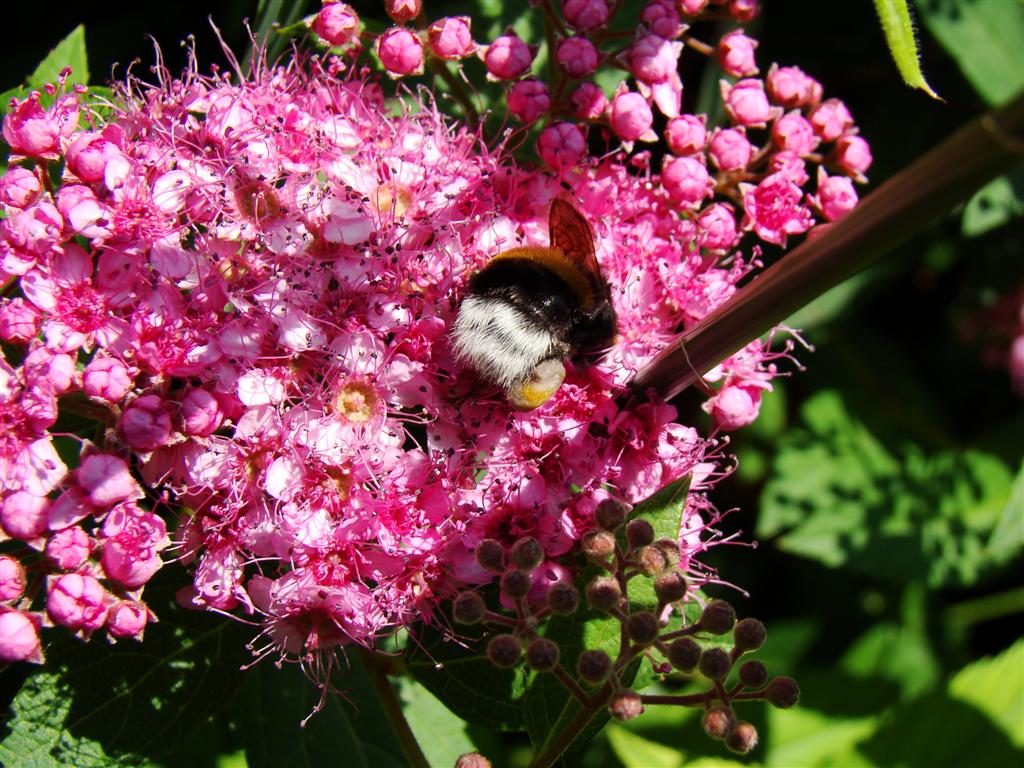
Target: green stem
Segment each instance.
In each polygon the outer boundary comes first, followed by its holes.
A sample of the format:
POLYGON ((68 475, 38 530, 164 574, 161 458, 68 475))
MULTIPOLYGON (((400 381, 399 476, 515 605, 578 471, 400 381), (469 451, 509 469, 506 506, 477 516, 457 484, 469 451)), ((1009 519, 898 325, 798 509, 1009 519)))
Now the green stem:
POLYGON ((781 258, 693 329, 679 336, 634 378, 633 387, 641 392, 652 389, 667 399, 680 393, 721 361, 778 324, 813 299, 858 272, 994 178, 1015 166, 1024 156, 1024 92, 1007 105, 979 117, 868 195, 850 214, 781 258))
POLYGON ((395 737, 398 741, 407 760, 412 768, 431 768, 417 740, 402 711, 400 702, 388 677, 389 659, 360 648, 357 653, 370 678, 395 737))
POLYGON ((1024 586, 992 595, 983 597, 953 605, 946 610, 945 617, 947 623, 959 627, 968 627, 977 623, 1010 615, 1024 611, 1024 586))

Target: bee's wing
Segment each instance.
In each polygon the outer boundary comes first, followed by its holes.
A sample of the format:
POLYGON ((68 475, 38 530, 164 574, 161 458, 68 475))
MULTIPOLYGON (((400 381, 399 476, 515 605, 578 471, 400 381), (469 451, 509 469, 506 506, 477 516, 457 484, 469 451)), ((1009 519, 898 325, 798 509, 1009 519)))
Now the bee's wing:
POLYGON ((593 232, 588 222, 571 203, 561 197, 556 197, 551 203, 549 222, 551 247, 559 249, 584 270, 593 284, 600 285, 604 282, 596 256, 593 232))

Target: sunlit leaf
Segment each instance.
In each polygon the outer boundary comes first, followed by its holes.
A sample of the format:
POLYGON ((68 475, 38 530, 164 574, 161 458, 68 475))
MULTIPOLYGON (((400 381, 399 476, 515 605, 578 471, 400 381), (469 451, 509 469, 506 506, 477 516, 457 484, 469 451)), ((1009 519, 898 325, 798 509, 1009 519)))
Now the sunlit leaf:
POLYGON ((907 0, 875 0, 875 6, 888 46, 899 71, 905 83, 910 86, 922 90, 934 98, 939 98, 926 81, 920 66, 919 51, 907 0))

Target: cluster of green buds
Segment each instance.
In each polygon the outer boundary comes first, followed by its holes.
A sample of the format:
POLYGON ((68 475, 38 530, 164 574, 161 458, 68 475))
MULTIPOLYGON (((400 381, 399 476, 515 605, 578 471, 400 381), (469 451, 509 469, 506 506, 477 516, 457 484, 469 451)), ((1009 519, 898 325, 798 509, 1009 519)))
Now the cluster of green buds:
POLYGON ((762 699, 779 708, 792 707, 799 699, 799 687, 791 677, 770 677, 764 663, 741 657, 760 648, 766 640, 765 624, 751 617, 737 621, 733 606, 721 599, 706 601, 700 615, 688 622, 682 604, 703 601, 680 567, 681 553, 677 541, 657 537, 652 523, 641 517, 630 518, 630 509, 613 498, 600 502, 594 513, 595 529, 584 536, 579 549, 588 563, 577 579, 583 591, 568 582, 553 582, 542 605, 527 600, 533 581, 530 574, 545 560, 543 546, 533 537, 520 538, 508 549, 494 538, 481 541, 475 552, 479 565, 498 573, 503 604, 513 606, 513 611, 492 610, 479 592, 463 591, 454 599, 453 620, 462 625, 483 624, 494 630, 487 642, 487 658, 499 668, 514 668, 523 662, 538 673, 552 673, 579 703, 582 711, 596 714, 603 706, 617 721, 635 718, 649 705, 671 705, 704 708, 702 723, 704 731, 736 753, 747 753, 757 744, 757 729, 734 714, 734 702, 762 699), (571 654, 544 633, 551 619, 585 613, 619 622, 617 648, 584 648, 571 654), (654 674, 668 680, 683 675, 697 675, 709 685, 701 692, 676 695, 641 693, 634 689, 641 661, 647 659, 654 674))

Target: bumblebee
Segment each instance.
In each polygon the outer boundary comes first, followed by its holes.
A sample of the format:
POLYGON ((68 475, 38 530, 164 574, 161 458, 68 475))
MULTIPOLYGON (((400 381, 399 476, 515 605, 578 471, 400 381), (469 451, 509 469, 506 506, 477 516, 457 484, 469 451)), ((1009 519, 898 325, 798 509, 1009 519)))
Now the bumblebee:
POLYGON ((593 231, 584 216, 568 201, 560 197, 552 201, 549 217, 550 247, 523 247, 501 252, 471 278, 451 332, 454 355, 484 379, 503 388, 510 404, 518 410, 531 410, 550 400, 565 378, 564 360, 593 361, 612 343, 616 333, 616 315, 611 302, 610 289, 597 263, 593 231))

